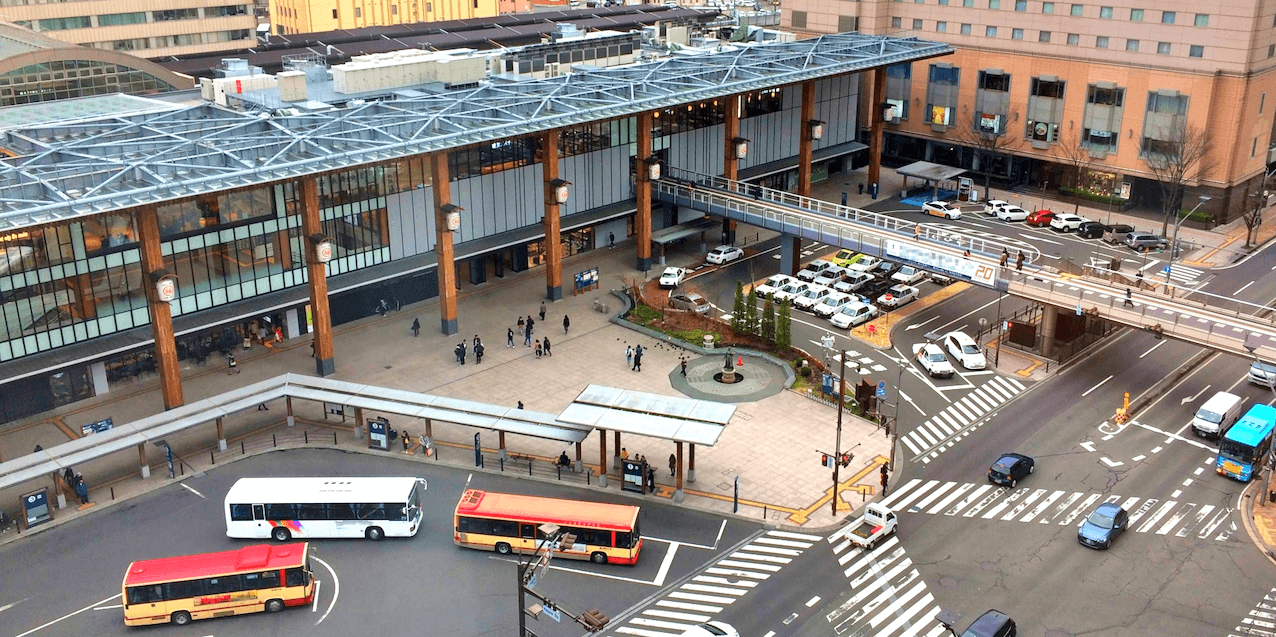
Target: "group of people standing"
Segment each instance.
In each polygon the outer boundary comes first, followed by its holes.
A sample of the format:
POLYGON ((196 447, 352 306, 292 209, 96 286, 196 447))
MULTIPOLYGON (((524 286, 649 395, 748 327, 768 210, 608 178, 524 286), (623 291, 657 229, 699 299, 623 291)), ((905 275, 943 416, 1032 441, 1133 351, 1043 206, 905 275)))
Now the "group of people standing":
MULTIPOLYGON (((472 346, 475 357, 476 364, 481 364, 485 348, 479 336, 475 335, 472 342, 472 346)), ((466 341, 461 341, 454 350, 457 362, 461 365, 465 365, 468 351, 466 341)))
MULTIPOLYGON (((547 336, 540 339, 533 339, 534 327, 536 320, 529 314, 525 318, 520 316, 517 321, 518 334, 522 336, 525 346, 533 348, 537 358, 544 356, 552 356, 551 343, 547 336)), ((468 353, 472 347, 476 364, 481 363, 484 351, 484 347, 479 336, 475 335, 471 345, 467 346, 465 341, 460 342, 454 349, 455 359, 459 365, 465 365, 468 353)), ((515 348, 515 333, 514 328, 507 328, 506 343, 507 348, 515 348)), ((420 325, 419 318, 414 318, 410 328, 414 337, 418 337, 420 332, 420 325)), ((540 320, 544 322, 547 311, 547 305, 542 301, 539 313, 540 320)), ((570 318, 565 314, 562 322, 564 333, 568 333, 570 328, 570 318)), ((233 361, 230 367, 234 368, 233 361)))

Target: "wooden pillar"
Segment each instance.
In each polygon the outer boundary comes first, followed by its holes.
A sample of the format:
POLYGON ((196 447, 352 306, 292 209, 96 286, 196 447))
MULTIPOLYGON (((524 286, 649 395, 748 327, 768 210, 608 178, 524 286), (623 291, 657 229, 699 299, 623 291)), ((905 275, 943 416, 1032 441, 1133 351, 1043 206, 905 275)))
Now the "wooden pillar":
POLYGON ((59 472, 55 471, 51 474, 55 489, 55 500, 57 509, 62 509, 66 507, 66 496, 64 489, 63 476, 59 472))
POLYGON ((499 457, 503 459, 507 458, 506 443, 506 432, 498 430, 498 451, 499 457))
POLYGON ((137 446, 139 457, 140 472, 142 479, 149 478, 150 474, 149 466, 147 460, 145 443, 139 443, 137 446))
POLYGON ((562 299, 562 251, 560 221, 560 206, 557 202, 554 182, 559 179, 559 132, 555 129, 542 134, 544 189, 545 196, 544 203, 543 228, 545 233, 544 252, 546 259, 546 299, 553 301, 562 299))
POLYGON ((301 180, 302 201, 301 209, 303 241, 306 245, 306 263, 308 278, 309 299, 313 324, 314 340, 314 356, 317 374, 322 377, 335 373, 334 353, 331 318, 326 277, 326 264, 319 261, 317 251, 318 246, 310 238, 323 234, 320 217, 317 178, 312 176, 301 180))
POLYGON ((801 101, 799 129, 800 129, 798 168, 798 194, 805 197, 810 197, 812 184, 812 166, 813 140, 809 123, 814 119, 815 80, 807 80, 801 84, 801 101))
POLYGON ((695 445, 690 443, 689 444, 689 457, 687 477, 687 482, 696 482, 695 469, 695 445))
POLYGON ((575 472, 581 472, 583 468, 582 446, 582 442, 575 442, 575 472))
POLYGON ((138 224, 140 250, 143 275, 142 285, 145 289, 150 311, 152 332, 155 343, 155 357, 157 361, 161 384, 162 396, 165 409, 173 409, 184 404, 183 391, 179 372, 174 334, 169 303, 160 301, 151 274, 163 270, 164 266, 156 206, 150 205, 141 208, 135 216, 138 224))
POLYGON ((443 207, 450 204, 450 175, 447 152, 440 152, 430 155, 429 160, 431 169, 436 228, 436 242, 435 247, 440 306, 441 332, 446 335, 453 335, 459 332, 458 320, 456 279, 452 233, 447 226, 447 215, 443 207))
POLYGON ((90 274, 81 274, 64 279, 68 288, 75 294, 74 305, 76 318, 84 320, 96 318, 96 298, 93 292, 90 274))
POLYGON ((295 417, 293 409, 292 396, 286 396, 286 406, 287 422, 287 426, 291 427, 295 425, 295 417))
POLYGON ((674 502, 680 502, 684 499, 683 486, 683 442, 676 442, 676 474, 675 491, 673 497, 674 502))
MULTIPOLYGON (((724 165, 723 178, 734 181, 738 179, 738 160, 735 155, 733 140, 739 136, 739 123, 740 97, 737 93, 726 98, 723 147, 724 151, 724 165)), ((736 239, 736 222, 728 218, 723 218, 722 243, 728 245, 733 244, 736 239)))
POLYGON ((424 420, 425 425, 426 437, 432 440, 433 436, 432 431, 432 419, 426 417, 424 420))
POLYGON ((291 240, 287 229, 278 231, 274 234, 273 239, 275 254, 277 262, 281 265, 282 270, 289 270, 293 268, 292 257, 292 249, 291 240))
POLYGON ((355 432, 356 440, 362 440, 363 436, 363 429, 364 421, 362 408, 356 407, 355 410, 355 432))
POLYGON ((873 184, 877 184, 880 190, 880 177, 883 135, 883 125, 881 104, 885 102, 885 84, 886 80, 885 67, 878 67, 874 69, 869 110, 870 131, 869 140, 869 161, 867 181, 870 189, 873 184))
POLYGON ((607 456, 607 442, 606 429, 598 429, 600 436, 600 458, 599 487, 607 487, 607 474, 608 472, 606 464, 607 456))
POLYGON ((651 266, 651 243, 652 223, 651 184, 647 177, 647 160, 651 157, 653 116, 649 110, 637 114, 637 143, 635 171, 636 211, 635 224, 637 253, 636 254, 636 270, 648 271, 651 266))
POLYGON ((615 430, 614 435, 613 467, 614 468, 621 468, 621 457, 620 457, 622 445, 621 438, 621 432, 615 430))
POLYGON ((218 449, 223 452, 227 450, 227 443, 224 428, 224 418, 219 416, 216 420, 216 427, 218 443, 218 449))

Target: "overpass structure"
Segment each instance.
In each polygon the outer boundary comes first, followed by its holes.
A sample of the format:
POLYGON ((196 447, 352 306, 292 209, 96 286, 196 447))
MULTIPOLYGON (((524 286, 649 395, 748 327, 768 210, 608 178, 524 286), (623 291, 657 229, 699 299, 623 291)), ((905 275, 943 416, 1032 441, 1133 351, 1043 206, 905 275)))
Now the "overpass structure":
POLYGON ((1250 358, 1276 362, 1276 312, 1274 308, 1196 291, 1181 294, 1173 285, 1150 291, 1146 285, 1108 270, 1079 267, 1074 273, 1043 265, 1041 251, 1013 240, 1002 241, 914 223, 908 220, 714 176, 672 168, 668 177, 652 184, 652 195, 661 201, 834 246, 912 265, 1044 304, 1047 309, 1041 322, 1047 356, 1059 308, 1147 330, 1163 336, 1250 358), (999 265, 1003 249, 1015 257, 1022 249, 1025 263, 1023 270, 999 265))

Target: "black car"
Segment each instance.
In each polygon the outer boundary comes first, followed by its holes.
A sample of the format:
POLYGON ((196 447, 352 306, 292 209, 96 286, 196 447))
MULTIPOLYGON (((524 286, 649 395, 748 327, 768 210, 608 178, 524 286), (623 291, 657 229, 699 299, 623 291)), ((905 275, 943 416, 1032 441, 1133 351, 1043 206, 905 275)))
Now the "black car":
POLYGON ((989 610, 978 618, 963 632, 962 637, 1016 637, 1017 631, 1015 622, 1009 615, 997 610, 989 610))
POLYGON ((889 281, 892 275, 901 269, 902 264, 890 261, 882 261, 870 272, 876 277, 889 281))
POLYGON ((1035 471, 1035 461, 1030 457, 1016 453, 1004 453, 989 468, 988 477, 991 482, 1012 488, 1016 487, 1019 480, 1023 479, 1035 471))
POLYGON ((1097 221, 1085 221, 1077 228, 1077 234, 1080 238, 1088 239, 1102 238, 1107 230, 1107 226, 1097 221))
MULTIPOLYGON (((883 294, 895 284, 888 278, 873 278, 863 284, 855 293, 869 299, 875 299, 883 294)), ((870 300, 869 304, 873 304, 870 300)))

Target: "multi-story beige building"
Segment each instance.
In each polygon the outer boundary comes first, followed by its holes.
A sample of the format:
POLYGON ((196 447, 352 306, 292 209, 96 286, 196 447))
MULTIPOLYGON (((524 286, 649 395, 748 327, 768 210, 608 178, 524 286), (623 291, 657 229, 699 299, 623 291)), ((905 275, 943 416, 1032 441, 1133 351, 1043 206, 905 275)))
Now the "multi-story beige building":
POLYGON ((1256 0, 1197 4, 1182 0, 1110 0, 1071 2, 1032 0, 784 0, 783 25, 806 34, 857 30, 873 34, 909 35, 949 43, 958 49, 956 55, 888 70, 885 101, 894 104, 897 118, 886 125, 884 153, 898 160, 926 160, 992 174, 999 182, 1051 188, 1074 184, 1077 162, 1067 160, 1083 148, 1086 177, 1081 185, 1096 193, 1117 191, 1129 182, 1132 202, 1155 208, 1163 201, 1146 153, 1187 130, 1203 131, 1211 144, 1199 178, 1191 171, 1184 208, 1194 207, 1199 193, 1215 197, 1201 208, 1220 221, 1235 217, 1262 187, 1272 133, 1276 96, 1276 5, 1256 0), (1004 134, 999 150, 1010 156, 981 162, 981 144, 973 141, 981 131, 1004 134))
POLYGON ((498 0, 270 0, 270 13, 273 33, 280 34, 308 33, 397 24, 492 17, 498 15, 498 0))
POLYGON ((60 40, 104 50, 125 52, 139 57, 158 58, 222 51, 244 50, 254 45, 257 22, 250 2, 235 4, 236 0, 89 0, 65 2, 46 2, 42 0, 1 0, 0 18, 60 40))

